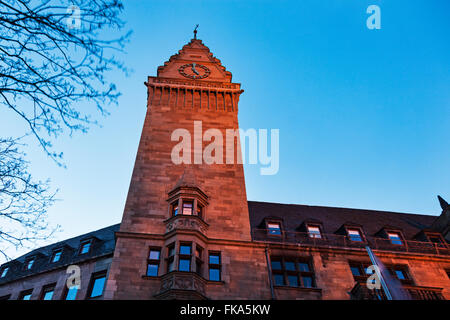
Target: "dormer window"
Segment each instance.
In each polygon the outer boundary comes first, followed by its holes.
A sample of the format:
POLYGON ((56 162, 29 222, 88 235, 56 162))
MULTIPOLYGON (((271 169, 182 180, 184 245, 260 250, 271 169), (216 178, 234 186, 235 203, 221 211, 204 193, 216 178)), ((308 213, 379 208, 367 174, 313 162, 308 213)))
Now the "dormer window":
POLYGON ((281 235, 282 233, 281 228, 281 224, 278 222, 268 222, 267 225, 268 234, 271 235, 281 235))
POLYGON ((62 253, 62 249, 57 249, 59 250, 55 250, 53 253, 51 261, 52 263, 56 263, 56 262, 60 261, 62 253))
POLYGON ((360 230, 356 228, 348 228, 347 230, 348 236, 351 241, 359 242, 363 242, 363 238, 360 230))
POLYGON ((4 267, 1 272, 0 277, 0 278, 4 278, 7 274, 9 270, 9 267, 4 267))
POLYGON ((442 237, 439 233, 426 233, 426 234, 428 241, 437 244, 443 244, 445 243, 442 237))
POLYGON ((311 238, 322 238, 322 236, 321 231, 319 226, 308 225, 307 227, 308 235, 311 238))
POLYGON ((82 242, 80 246, 79 253, 80 255, 85 254, 87 254, 90 250, 92 241, 91 240, 87 240, 87 241, 82 242))
POLYGON ((399 245, 403 245, 403 243, 402 238, 399 232, 387 232, 387 235, 390 240, 392 244, 399 245))
POLYGON ((27 260, 25 264, 25 270, 31 270, 35 261, 35 259, 33 258, 31 258, 27 260))

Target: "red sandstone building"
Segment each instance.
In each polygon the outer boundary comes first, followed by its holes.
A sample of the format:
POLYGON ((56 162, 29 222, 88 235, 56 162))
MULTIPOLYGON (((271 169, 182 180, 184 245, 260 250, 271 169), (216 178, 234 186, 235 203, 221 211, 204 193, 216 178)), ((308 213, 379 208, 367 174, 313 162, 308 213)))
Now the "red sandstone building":
MULTIPOLYGON (((450 299, 450 251, 449 246, 450 206, 440 197, 442 213, 439 217, 423 215, 340 208, 256 202, 247 201, 242 164, 175 164, 170 157, 176 141, 171 141, 171 134, 180 127, 193 132, 194 121, 202 121, 203 131, 216 128, 225 135, 226 129, 238 129, 238 101, 243 91, 238 83, 233 83, 231 74, 200 40, 194 38, 159 68, 156 77, 149 77, 146 86, 148 91, 147 112, 121 225, 106 228, 35 250, 0 267, 0 299, 341 299, 376 299, 375 291, 366 288, 366 269, 371 263, 366 249, 368 245, 413 299, 450 299), (79 286, 67 288, 67 268, 73 264, 81 268, 79 286)), ((234 147, 241 152, 236 138, 234 147)))

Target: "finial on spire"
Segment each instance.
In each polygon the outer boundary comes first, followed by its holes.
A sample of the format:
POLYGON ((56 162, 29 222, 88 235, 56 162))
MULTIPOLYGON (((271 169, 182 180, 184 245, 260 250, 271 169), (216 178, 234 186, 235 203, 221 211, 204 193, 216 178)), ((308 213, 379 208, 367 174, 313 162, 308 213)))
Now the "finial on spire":
POLYGON ((197 39, 197 28, 200 26, 197 24, 193 32, 194 32, 194 39, 197 39))

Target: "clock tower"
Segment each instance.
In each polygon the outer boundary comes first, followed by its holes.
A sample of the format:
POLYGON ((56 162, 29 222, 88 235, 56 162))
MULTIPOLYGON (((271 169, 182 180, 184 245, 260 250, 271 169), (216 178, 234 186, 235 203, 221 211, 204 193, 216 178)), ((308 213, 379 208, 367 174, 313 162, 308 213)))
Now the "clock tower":
MULTIPOLYGON (((254 249, 238 250, 234 247, 237 243, 245 246, 251 244, 251 235, 243 167, 237 160, 240 156, 238 113, 238 103, 241 92, 240 84, 232 82, 232 75, 196 36, 157 70, 157 77, 150 76, 145 84, 148 92, 147 111, 125 207, 112 264, 108 277, 105 299, 131 299, 214 298, 214 290, 220 282, 226 289, 227 282, 233 274, 232 257, 239 251, 248 259, 255 261, 264 257, 263 250, 254 258, 254 249), (222 151, 223 161, 205 161, 205 153, 211 143, 221 146, 211 153, 216 160, 222 151), (231 129, 236 133, 231 144, 224 148, 226 132, 231 129), (234 149, 234 161, 224 160, 229 147, 234 149), (181 142, 187 147, 180 152, 176 151, 181 142), (184 161, 173 160, 178 154, 184 161), (182 142, 177 132, 184 133, 182 142), (215 132, 214 139, 207 132, 215 132), (218 139, 217 134, 224 138, 218 139)), ((238 278, 259 277, 264 282, 267 277, 264 268, 260 275, 254 270, 243 271, 237 262, 235 271, 238 278)))

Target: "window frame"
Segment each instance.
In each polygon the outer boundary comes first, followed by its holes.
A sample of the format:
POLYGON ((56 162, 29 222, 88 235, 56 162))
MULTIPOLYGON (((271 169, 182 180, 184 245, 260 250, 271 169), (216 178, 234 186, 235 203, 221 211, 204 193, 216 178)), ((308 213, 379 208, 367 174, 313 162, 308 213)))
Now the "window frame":
POLYGON ((23 290, 19 293, 18 300, 31 300, 32 295, 33 291, 33 289, 26 289, 28 290, 23 290), (25 296, 28 296, 29 294, 30 298, 28 299, 24 299, 25 296))
POLYGON ((268 237, 269 236, 278 237, 282 237, 283 235, 283 228, 282 221, 270 219, 269 219, 265 221, 265 223, 268 237), (275 224, 279 226, 279 233, 273 233, 271 232, 271 228, 268 226, 271 224, 275 224))
POLYGON ((324 239, 324 234, 322 228, 323 227, 319 224, 311 223, 307 223, 306 225, 306 229, 308 237, 312 239, 324 239), (319 232, 319 236, 313 236, 311 235, 316 235, 318 234, 311 233, 309 230, 310 227, 314 228, 318 228, 319 232))
POLYGON ((208 279, 209 281, 218 282, 222 282, 222 259, 221 252, 219 251, 208 251, 208 279), (211 279, 211 270, 218 270, 219 278, 220 279, 216 280, 211 279), (219 260, 218 263, 211 263, 211 256, 217 256, 219 260))
POLYGON ((193 247, 193 243, 191 242, 183 242, 183 241, 179 243, 178 252, 178 263, 177 270, 180 272, 191 272, 192 270, 192 263, 193 247), (189 270, 180 270, 181 261, 183 260, 184 262, 184 260, 189 261, 189 270), (188 247, 189 245, 190 249, 190 254, 181 253, 181 249, 183 246, 188 247))
POLYGON ((36 257, 34 256, 32 257, 30 257, 25 260, 24 269, 26 271, 31 271, 33 268, 34 265, 35 267, 36 257), (30 267, 30 263, 31 261, 31 265, 30 267))
POLYGON ((41 292, 39 301, 40 300, 44 300, 45 296, 48 292, 52 292, 52 297, 48 300, 53 300, 54 295, 56 286, 56 283, 53 283, 43 286, 41 292))
POLYGON ((65 288, 64 291, 62 298, 62 300, 70 301, 77 300, 77 297, 80 290, 80 287, 77 285, 76 285, 69 287, 68 288, 66 284, 64 287, 65 288), (76 291, 74 299, 72 299, 68 300, 67 297, 69 293, 69 292, 74 286, 76 289, 76 291))
POLYGON ((203 255, 205 250, 201 246, 196 243, 195 246, 194 260, 195 264, 195 268, 194 272, 201 276, 202 276, 203 270, 203 255))
POLYGON ((162 252, 161 247, 150 247, 148 251, 146 269, 146 273, 145 273, 147 277, 157 277, 159 276, 161 257, 162 252), (148 271, 149 265, 156 265, 157 268, 156 275, 149 275, 148 271), (150 256, 152 252, 158 252, 158 259, 152 259, 150 256))
POLYGON ((96 299, 103 296, 106 285, 107 279, 107 270, 103 270, 103 271, 96 272, 91 275, 91 280, 90 278, 89 286, 87 291, 86 298, 88 300, 92 299, 96 299), (93 290, 95 286, 95 281, 102 278, 105 278, 101 294, 96 296, 92 296, 93 290))
POLYGON ((346 232, 348 240, 349 240, 355 243, 365 243, 367 242, 363 231, 361 227, 353 226, 347 226, 349 227, 345 227, 346 232), (358 232, 361 239, 361 241, 357 240, 353 240, 350 235, 350 231, 356 231, 358 232))
POLYGON ((447 247, 447 243, 441 233, 435 232, 425 232, 425 235, 428 242, 438 245, 447 247), (439 243, 437 242, 432 241, 431 238, 438 238, 440 242, 439 243))
POLYGON ((300 257, 286 256, 276 255, 270 257, 270 267, 272 276, 274 280, 274 286, 278 287, 282 287, 306 289, 313 289, 317 288, 317 286, 313 262, 311 257, 300 257), (281 268, 279 269, 273 269, 273 262, 275 261, 280 262, 281 268), (289 277, 296 277, 297 286, 291 285, 289 277), (276 276, 281 276, 283 280, 283 284, 277 284, 275 280, 276 276), (298 264, 306 264, 308 267, 308 271, 301 270, 298 264), (295 270, 289 269, 286 267, 286 263, 294 263, 295 270), (305 286, 305 278, 310 278, 311 282, 311 286, 305 286))
POLYGON ((57 249, 53 250, 50 261, 50 263, 55 263, 60 262, 62 257, 63 251, 62 247, 57 249), (59 252, 59 257, 57 261, 54 261, 54 259, 59 252))
POLYGON ((1 268, 0 271, 0 279, 2 279, 6 277, 8 275, 10 268, 9 266, 5 266, 1 268))
POLYGON ((390 242, 393 245, 400 246, 404 246, 405 244, 405 240, 401 231, 397 230, 393 230, 389 229, 385 231, 386 233, 387 238, 390 242), (398 240, 394 240, 389 236, 392 234, 397 234, 399 238, 398 240), (395 243, 392 241, 400 241, 400 243, 395 243))
POLYGON ((90 253, 92 249, 93 241, 92 239, 87 239, 82 241, 81 240, 78 251, 78 255, 86 255, 90 253), (89 251, 82 253, 84 246, 85 245, 87 244, 89 245, 88 250, 89 251))
POLYGON ((165 258, 166 262, 166 273, 167 273, 178 270, 177 269, 175 264, 176 250, 176 242, 173 242, 166 246, 167 252, 167 257, 165 258), (170 268, 170 267, 171 263, 173 267, 171 271, 170 268), (171 250, 173 250, 173 254, 171 256, 171 250))

